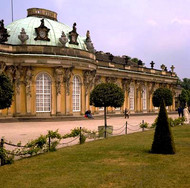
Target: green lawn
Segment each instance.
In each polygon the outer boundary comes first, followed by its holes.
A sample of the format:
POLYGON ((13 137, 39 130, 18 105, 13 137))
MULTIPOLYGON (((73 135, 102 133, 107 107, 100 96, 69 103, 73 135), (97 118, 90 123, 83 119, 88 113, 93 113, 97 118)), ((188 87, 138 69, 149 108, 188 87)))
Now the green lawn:
POLYGON ((30 158, 17 161, 13 164, 0 167, 0 188, 28 188, 44 188, 48 187, 55 188, 87 188, 116 188, 141 187, 146 188, 150 187, 175 188, 190 188, 190 125, 189 125, 172 128, 177 151, 176 155, 163 155, 151 154, 148 152, 151 147, 154 131, 154 130, 127 135, 109 138, 105 140, 99 140, 81 145, 77 145, 61 149, 55 152, 44 154, 30 158))

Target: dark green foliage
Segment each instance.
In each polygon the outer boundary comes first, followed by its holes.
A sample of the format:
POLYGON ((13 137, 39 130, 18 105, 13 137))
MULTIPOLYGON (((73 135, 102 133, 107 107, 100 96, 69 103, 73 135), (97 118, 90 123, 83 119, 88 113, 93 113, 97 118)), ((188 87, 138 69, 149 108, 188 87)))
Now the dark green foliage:
POLYGON ((190 105, 190 79, 188 78, 184 78, 183 81, 180 81, 180 84, 183 89, 181 95, 179 97, 180 103, 183 108, 186 104, 186 102, 189 107, 190 105))
POLYGON ((90 104, 95 106, 96 107, 109 107, 107 106, 116 107, 121 107, 123 105, 124 99, 124 93, 122 89, 115 84, 111 83, 103 83, 98 85, 97 85, 93 90, 90 95, 90 104))
POLYGON ((152 101, 154 106, 156 107, 160 107, 161 101, 164 100, 166 106, 171 106, 173 102, 173 98, 171 90, 170 90, 166 88, 158 88, 158 89, 154 91, 152 101))
POLYGON ((1 164, 2 166, 7 164, 11 164, 15 161, 13 160, 14 158, 13 154, 12 156, 11 156, 6 153, 11 151, 9 151, 4 148, 1 148, 0 146, 0 159, 2 160, 3 159, 4 160, 4 164, 3 165, 1 160, 1 164))
POLYGON ((190 90, 190 79, 188 78, 184 78, 183 81, 180 82, 181 87, 185 89, 186 90, 190 90))
MULTIPOLYGON (((169 118, 168 119, 169 124, 172 128, 173 127, 181 125, 184 125, 185 118, 184 117, 180 117, 175 119, 169 118)), ((158 118, 158 116, 153 123, 152 122, 151 128, 155 128, 157 124, 158 118)))
POLYGON ((172 134, 170 126, 168 121, 168 117, 167 112, 165 108, 165 104, 163 100, 162 100, 160 108, 160 112, 159 113, 157 122, 155 131, 153 145, 152 143, 151 153, 166 154, 175 154, 175 145, 174 143, 172 134))
POLYGON ((3 74, 0 74, 0 109, 4 109, 10 107, 12 103, 13 90, 13 86, 11 82, 8 77, 3 74))
POLYGON ((179 97, 180 102, 182 107, 185 107, 186 103, 189 103, 190 97, 190 92, 188 90, 182 89, 182 91, 179 97))

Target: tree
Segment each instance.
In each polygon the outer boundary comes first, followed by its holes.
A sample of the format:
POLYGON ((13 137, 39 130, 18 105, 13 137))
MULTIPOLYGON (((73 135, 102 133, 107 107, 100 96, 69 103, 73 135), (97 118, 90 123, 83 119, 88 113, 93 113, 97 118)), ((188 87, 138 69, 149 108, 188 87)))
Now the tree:
POLYGON ((153 145, 152 143, 151 153, 164 154, 175 154, 175 146, 172 134, 170 125, 169 125, 167 112, 165 107, 165 103, 163 99, 162 99, 159 113, 155 131, 153 145))
POLYGON ((10 107, 12 103, 13 93, 13 86, 11 82, 7 76, 3 74, 0 74, 0 109, 4 109, 10 107))
MULTIPOLYGON (((124 99, 124 93, 122 89, 115 84, 111 83, 102 83, 98 85, 93 89, 93 90, 90 95, 90 104, 95 106, 96 107, 104 107, 104 113, 105 127, 105 131, 107 127, 106 111, 106 108, 110 106, 111 107, 120 107, 123 105, 124 99)), ((106 134, 105 132, 105 136, 106 138, 106 134)))
POLYGON ((166 106, 171 106, 173 103, 173 98, 171 90, 170 90, 166 88, 158 88, 158 89, 154 91, 152 101, 154 106, 156 107, 160 107, 162 99, 163 100, 164 100, 166 106))
POLYGON ((182 107, 183 105, 183 108, 186 104, 187 103, 189 107, 190 105, 190 79, 186 78, 184 78, 183 81, 180 81, 180 84, 183 89, 182 92, 179 97, 180 103, 182 107))
POLYGON ((180 103, 183 108, 185 106, 188 101, 189 103, 189 91, 184 89, 182 89, 182 91, 179 97, 180 103))
POLYGON ((190 90, 190 79, 188 78, 183 78, 183 81, 180 81, 180 83, 181 87, 187 90, 190 90))

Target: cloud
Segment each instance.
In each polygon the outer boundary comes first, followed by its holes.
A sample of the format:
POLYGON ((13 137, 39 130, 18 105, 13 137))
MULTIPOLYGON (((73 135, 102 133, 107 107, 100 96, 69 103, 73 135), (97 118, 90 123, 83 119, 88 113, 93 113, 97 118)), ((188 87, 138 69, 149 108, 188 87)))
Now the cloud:
POLYGON ((62 8, 64 4, 67 0, 54 0, 54 2, 57 8, 60 9, 62 8))
POLYGON ((155 20, 149 19, 151 20, 147 20, 147 24, 153 26, 157 26, 158 24, 155 20))
POLYGON ((190 19, 182 19, 176 18, 172 20, 171 23, 174 24, 186 25, 190 25, 190 19))

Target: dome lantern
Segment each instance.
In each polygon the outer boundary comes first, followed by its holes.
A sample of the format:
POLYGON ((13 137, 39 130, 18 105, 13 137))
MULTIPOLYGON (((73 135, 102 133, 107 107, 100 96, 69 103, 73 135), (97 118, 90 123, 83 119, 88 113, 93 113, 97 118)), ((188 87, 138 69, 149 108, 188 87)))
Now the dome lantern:
POLYGON ((29 8, 31 9, 27 9, 28 14, 27 17, 34 16, 42 18, 47 18, 52 20, 57 21, 57 13, 49 10, 37 8, 29 8))

